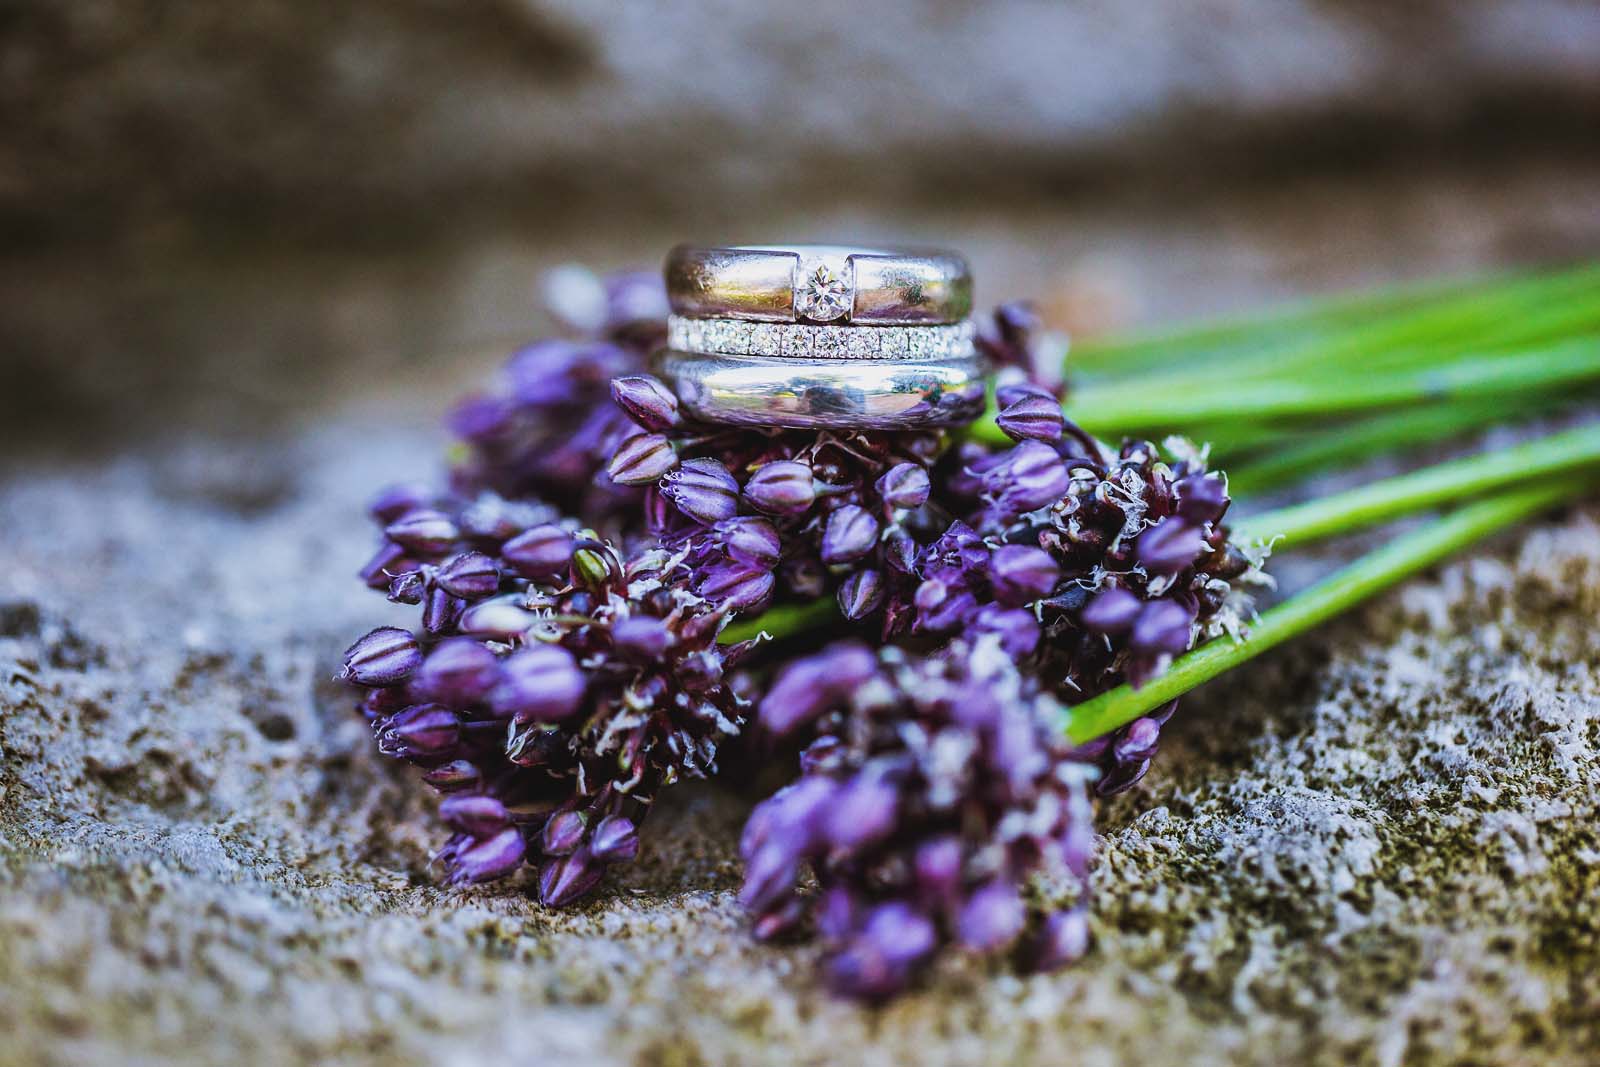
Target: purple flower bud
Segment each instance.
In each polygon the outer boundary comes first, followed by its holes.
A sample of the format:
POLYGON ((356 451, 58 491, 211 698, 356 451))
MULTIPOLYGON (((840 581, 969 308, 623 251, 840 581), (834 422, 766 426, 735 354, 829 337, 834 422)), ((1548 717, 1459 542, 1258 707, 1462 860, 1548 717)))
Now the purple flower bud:
POLYGON ((542 870, 539 883, 540 902, 549 907, 561 907, 579 898, 594 888, 604 874, 604 864, 596 860, 585 847, 565 857, 551 861, 542 870))
POLYGON ((671 644, 672 636, 665 622, 660 619, 643 615, 635 615, 617 621, 611 628, 611 635, 614 648, 623 657, 635 663, 649 663, 659 659, 671 644))
POLYGON ((657 433, 641 433, 623 442, 610 461, 607 472, 616 484, 635 486, 650 484, 655 482, 678 465, 678 456, 671 443, 665 436, 657 433))
POLYGON ((467 396, 456 404, 445 421, 453 434, 464 441, 482 444, 493 440, 506 429, 513 413, 511 404, 504 398, 486 395, 467 396))
POLYGON ((442 642, 430 653, 411 682, 414 692, 429 700, 455 707, 467 707, 483 700, 499 680, 499 661, 493 652, 477 641, 467 637, 455 637, 442 642))
POLYGON ((457 624, 465 606, 465 601, 451 595, 447 590, 436 586, 427 593, 423 601, 422 625, 425 632, 433 637, 452 631, 457 624))
POLYGON ((899 463, 887 471, 876 481, 876 489, 887 506, 897 509, 913 509, 921 507, 927 500, 930 494, 931 484, 928 471, 920 465, 913 463, 899 463))
POLYGON ((1064 462, 1054 449, 1040 442, 1029 440, 1018 444, 1008 453, 1003 461, 982 474, 983 489, 993 498, 1002 518, 1008 519, 1048 505, 1058 500, 1065 494, 1070 483, 1069 474, 1064 462))
POLYGON ((880 529, 879 521, 859 505, 847 504, 834 511, 829 517, 821 540, 820 555, 824 563, 834 565, 852 562, 870 553, 876 544, 880 529))
POLYGON ((815 481, 811 467, 804 463, 792 460, 779 460, 764 465, 755 472, 746 483, 743 491, 744 497, 756 510, 769 514, 795 516, 807 511, 816 499, 815 481))
POLYGON ((737 483, 721 462, 708 458, 686 460, 678 469, 667 474, 660 482, 660 493, 686 515, 705 525, 710 525, 732 517, 736 513, 739 491, 737 483))
POLYGON ((771 595, 775 582, 770 571, 729 561, 712 565, 701 572, 694 586, 696 592, 707 599, 736 611, 747 611, 765 602, 771 595))
POLYGON ((1053 913, 1047 917, 1038 933, 1036 942, 1029 954, 1029 963, 1033 970, 1044 972, 1055 970, 1082 957, 1089 947, 1089 930, 1086 911, 1080 907, 1053 913))
POLYGON ((1001 409, 996 418, 996 423, 1003 432, 1014 440, 1033 440, 1052 442, 1060 440, 1065 420, 1061 405, 1053 396, 1028 395, 1016 399, 1001 409))
POLYGON ((389 583, 387 598, 390 602, 412 605, 420 603, 427 589, 426 579, 421 571, 410 571, 396 576, 389 583))
POLYGON ((768 911, 791 891, 799 871, 799 850, 789 846, 788 842, 775 840, 755 850, 746 863, 738 900, 748 912, 760 914, 768 911))
POLYGON ((394 576, 415 571, 421 566, 419 562, 408 557, 404 548, 392 542, 385 542, 371 559, 360 570, 359 577, 369 588, 381 590, 389 586, 394 576))
POLYGON ((826 831, 829 842, 836 848, 845 852, 857 851, 886 837, 895 827, 899 803, 898 791, 893 784, 881 775, 863 771, 839 790, 827 818, 826 831))
POLYGON ((459 537, 459 530, 449 517, 434 509, 422 508, 408 512, 387 526, 384 533, 390 540, 410 550, 427 554, 439 554, 447 551, 459 537))
POLYGON ((918 847, 913 861, 919 897, 933 907, 942 909, 952 902, 961 887, 962 878, 963 852, 960 840, 954 836, 942 836, 927 841, 918 847))
POLYGON ((458 621, 460 632, 505 640, 522 635, 538 621, 538 616, 520 606, 515 597, 503 597, 474 604, 463 611, 458 621))
POLYGON ((935 577, 922 581, 913 597, 917 612, 917 627, 935 633, 952 630, 965 624, 978 609, 977 599, 971 592, 958 585, 953 585, 941 578, 935 577))
POLYGON ((1023 608, 1005 609, 991 603, 979 609, 972 618, 971 624, 973 632, 980 634, 993 634, 999 637, 1001 646, 1008 657, 1015 661, 1032 654, 1037 648, 1041 635, 1039 623, 1030 610, 1023 608))
POLYGON ((344 653, 341 679, 360 686, 375 687, 394 685, 406 679, 421 664, 422 656, 415 637, 408 631, 394 627, 380 627, 371 631, 349 647, 344 653))
POLYGON ((542 524, 531 528, 506 542, 501 549, 501 558, 519 576, 531 579, 549 579, 561 574, 569 564, 573 548, 573 537, 556 525, 542 524))
POLYGON ((1134 624, 1129 644, 1139 651, 1172 655, 1180 654, 1189 647, 1194 614, 1173 600, 1157 600, 1148 603, 1142 610, 1134 624))
POLYGON ((586 679, 570 652, 557 645, 538 645, 517 651, 502 661, 502 679, 490 695, 490 706, 498 717, 515 719, 518 723, 563 721, 580 710, 586 690, 586 679))
POLYGON ((1025 545, 1004 545, 994 551, 990 564, 990 573, 996 597, 1003 604, 1014 607, 1050 596, 1060 578, 1060 568, 1052 557, 1041 548, 1025 545))
POLYGON ((1139 536, 1137 546, 1138 560, 1151 574, 1172 575, 1191 565, 1206 547, 1201 528, 1176 515, 1162 520, 1139 536))
POLYGON ((453 596, 466 600, 479 600, 491 596, 498 590, 500 579, 500 570, 492 558, 480 552, 467 552, 452 557, 441 565, 436 575, 437 584, 453 596))
POLYGON ((588 819, 584 813, 569 807, 565 807, 552 814, 546 822, 541 835, 542 850, 548 855, 561 856, 571 854, 582 844, 587 829, 588 819))
POLYGON ((1178 515, 1192 523, 1199 524, 1212 523, 1220 520, 1227 509, 1229 503, 1224 480, 1219 474, 1206 475, 1193 475, 1178 481, 1175 485, 1178 515))
POLYGON ((614 379, 610 384, 613 400, 643 429, 650 432, 660 432, 676 426, 680 422, 678 399, 665 384, 653 376, 633 375, 614 379))
POLYGON ((1113 635, 1125 633, 1130 629, 1144 606, 1144 602, 1136 594, 1119 587, 1110 587, 1101 591, 1083 608, 1080 618, 1083 626, 1092 632, 1113 635))
POLYGON ((456 715, 449 709, 436 704, 423 704, 411 707, 397 713, 378 725, 377 740, 379 750, 387 755, 404 757, 433 756, 446 753, 458 745, 460 734, 460 725, 456 715))
POLYGON ((508 827, 492 837, 479 841, 453 851, 447 861, 449 883, 455 885, 478 884, 494 880, 512 873, 520 867, 526 855, 526 845, 520 830, 514 827, 508 827))
POLYGON ((1160 739, 1160 723, 1148 716, 1134 720, 1120 731, 1112 746, 1113 757, 1119 762, 1132 763, 1150 759, 1154 756, 1160 739))
POLYGON ((368 512, 376 521, 387 524, 394 521, 410 511, 424 508, 429 505, 433 497, 432 492, 427 486, 415 483, 387 486, 369 504, 368 512))
POLYGON ((1025 919, 1023 904, 1015 886, 1007 882, 997 880, 980 887, 970 897, 962 909, 957 922, 958 936, 965 947, 978 952, 991 952, 1011 942, 1020 932, 1025 919))
POLYGON ((826 569, 818 558, 807 555, 793 558, 784 562, 779 570, 788 589, 801 598, 812 599, 820 597, 826 591, 828 575, 826 569))
POLYGON ((841 613, 850 621, 856 621, 874 614, 882 605, 884 598, 884 586, 880 575, 876 570, 864 569, 851 574, 839 587, 837 598, 841 613))
POLYGON ((604 862, 621 862, 632 861, 637 855, 639 847, 639 837, 635 823, 622 815, 612 815, 604 819, 596 826, 590 846, 595 858, 604 862))
POLYGON ((817 905, 816 924, 819 935, 826 941, 832 943, 841 943, 855 932, 860 916, 860 911, 851 893, 844 888, 834 887, 823 892, 817 905))
POLYGON ((480 794, 470 795, 459 794, 447 797, 439 805, 439 816, 446 825, 453 829, 479 839, 492 837, 511 823, 511 814, 502 802, 494 797, 480 794))
POLYGON ((900 574, 911 574, 916 568, 920 548, 913 537, 901 527, 897 526, 891 528, 883 541, 882 557, 888 568, 900 574))
POLYGON ((998 386, 995 391, 995 403, 1002 409, 1009 407, 1024 399, 1037 398, 1053 402, 1059 408, 1059 400, 1050 389, 1030 381, 1008 383, 998 386))
POLYGON ((782 737, 815 718, 877 674, 877 660, 871 650, 859 643, 833 645, 816 655, 793 661, 781 671, 761 702, 759 713, 763 727, 782 737))
POLYGON ((829 960, 828 974, 831 987, 838 994, 868 1000, 881 1000, 893 996, 906 986, 915 967, 932 953, 937 944, 937 934, 931 921, 902 902, 891 902, 874 908, 864 922, 862 931, 847 948, 829 960))
POLYGON ((427 771, 422 777, 423 781, 437 790, 446 794, 475 789, 480 786, 482 779, 481 771, 470 761, 459 759, 442 764, 427 771))
POLYGON ((716 530, 724 549, 731 558, 744 564, 769 570, 776 565, 781 555, 782 545, 778 532, 771 522, 765 518, 742 516, 729 519, 717 524, 716 530))

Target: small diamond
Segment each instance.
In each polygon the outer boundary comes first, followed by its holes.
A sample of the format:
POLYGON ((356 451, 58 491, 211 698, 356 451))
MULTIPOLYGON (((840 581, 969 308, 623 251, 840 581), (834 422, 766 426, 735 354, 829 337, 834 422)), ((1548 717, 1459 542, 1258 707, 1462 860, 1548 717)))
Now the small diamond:
POLYGON ((705 324, 697 320, 690 320, 686 325, 684 350, 695 352, 705 351, 705 324))
POLYGON ((882 330, 883 334, 880 351, 883 358, 902 358, 908 355, 909 349, 909 340, 906 328, 894 327, 889 327, 882 330))
POLYGON ((748 349, 749 354, 764 356, 776 356, 782 354, 783 329, 776 324, 758 324, 752 329, 748 349))
POLYGON ((849 330, 846 336, 846 354, 852 358, 877 358, 880 353, 880 329, 868 327, 856 327, 849 330))
POLYGON ((814 355, 816 327, 801 325, 790 325, 785 328, 782 352, 783 356, 806 358, 814 355))
POLYGON ((685 350, 687 337, 687 327, 685 322, 675 317, 669 320, 668 335, 668 347, 677 350, 685 350))
POLYGON ((794 286, 794 307, 798 317, 820 322, 829 322, 843 317, 851 310, 854 300, 853 286, 843 274, 819 259, 802 261, 799 265, 794 286))
POLYGON ((814 354, 818 357, 835 358, 844 358, 848 355, 846 347, 848 333, 853 332, 850 328, 819 327, 816 334, 814 354))
POLYGON ((726 346, 721 351, 732 354, 748 354, 750 350, 751 339, 753 332, 753 324, 745 322, 736 321, 729 324, 727 333, 726 346))
POLYGON ((923 359, 930 358, 935 354, 933 348, 933 339, 926 330, 919 329, 909 329, 908 334, 908 354, 911 359, 923 359))

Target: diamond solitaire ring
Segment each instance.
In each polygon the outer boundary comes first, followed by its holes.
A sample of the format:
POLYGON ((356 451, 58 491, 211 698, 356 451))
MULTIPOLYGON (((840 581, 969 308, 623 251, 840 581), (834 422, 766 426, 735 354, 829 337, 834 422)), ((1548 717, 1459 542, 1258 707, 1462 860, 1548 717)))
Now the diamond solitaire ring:
POLYGON ((681 244, 668 255, 665 272, 671 309, 679 316, 784 323, 917 326, 960 323, 969 314, 972 301, 972 279, 965 258, 953 252, 884 248, 799 244, 795 245, 699 247, 681 244))

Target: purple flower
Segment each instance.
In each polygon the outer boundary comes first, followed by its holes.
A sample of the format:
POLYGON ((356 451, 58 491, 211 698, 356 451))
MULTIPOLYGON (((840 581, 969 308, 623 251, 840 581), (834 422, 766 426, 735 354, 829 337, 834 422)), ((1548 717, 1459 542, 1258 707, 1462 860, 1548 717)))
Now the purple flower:
POLYGON ((775 526, 765 518, 743 516, 725 520, 717 525, 716 530, 724 550, 734 561, 765 570, 771 570, 779 561, 783 547, 781 538, 775 526))
POLYGON ((579 711, 586 687, 586 679, 570 652, 558 645, 539 645, 515 652, 503 661, 500 681, 490 695, 490 705, 496 715, 502 718, 512 718, 519 723, 536 722, 559 722, 579 711))
POLYGON ((660 483, 660 493, 687 516, 704 525, 709 525, 731 518, 737 510, 739 488, 737 483, 720 462, 709 457, 684 460, 679 468, 665 476, 660 483))
POLYGON ((638 424, 646 431, 657 432, 669 430, 678 425, 680 421, 678 400, 668 387, 654 376, 634 375, 615 379, 610 383, 613 400, 638 424))
POLYGON ((464 835, 440 856, 446 866, 450 884, 457 885, 477 884, 490 881, 509 875, 521 866, 526 855, 526 844, 520 830, 514 827, 509 827, 492 837, 480 840, 464 835))
POLYGON ((931 481, 927 470, 923 465, 912 463, 900 463, 892 467, 879 478, 875 486, 881 498, 888 507, 896 509, 913 509, 921 507, 928 500, 931 490, 931 481))
POLYGON ((495 654, 478 641, 463 636, 443 641, 431 651, 411 681, 412 690, 424 698, 454 707, 468 707, 482 702, 500 679, 500 661, 495 654))
POLYGON ((574 542, 572 536, 560 527, 550 524, 542 524, 531 528, 509 540, 502 546, 500 556, 514 573, 521 577, 531 579, 547 579, 556 577, 566 570, 571 560, 574 542))
POLYGON ((641 433, 630 438, 622 443, 608 465, 608 472, 612 480, 620 485, 637 486, 652 484, 678 465, 678 457, 669 440, 659 433, 641 433))
POLYGON ((1006 606, 1019 606, 1048 596, 1054 589, 1060 577, 1060 567, 1048 553, 1037 547, 1022 545, 1005 545, 995 550, 990 565, 990 575, 997 600, 1006 606))
POLYGON ((879 522, 861 506, 847 504, 833 511, 828 518, 821 542, 820 553, 823 562, 830 565, 854 562, 865 556, 875 548, 880 531, 879 522))
POLYGON ((992 500, 993 523, 1004 524, 1021 515, 1054 503, 1065 494, 1068 486, 1068 473, 1065 465, 1054 449, 1038 441, 1026 440, 1015 446, 1000 462, 983 473, 982 482, 985 492, 992 500))
POLYGON ((1138 557, 1140 564, 1155 575, 1174 575, 1190 565, 1207 548, 1200 528, 1177 516, 1169 516, 1143 533, 1138 542, 1138 557))
POLYGON ((816 499, 815 481, 811 467, 803 463, 791 460, 779 460, 765 465, 754 472, 743 488, 744 499, 757 510, 769 514, 789 516, 797 515, 808 510, 816 499))
POLYGON ((385 534, 390 540, 406 549, 425 554, 435 555, 447 552, 459 538, 459 530, 453 521, 442 512, 429 508, 418 508, 406 513, 385 527, 385 534))
POLYGON ((393 627, 379 627, 369 632, 345 651, 341 678, 360 686, 381 687, 395 685, 405 680, 423 661, 415 636, 408 631, 393 627))
POLYGON ((466 600, 480 600, 491 596, 498 590, 500 581, 500 568, 492 558, 480 552, 467 552, 452 557, 441 565, 435 577, 438 586, 454 597, 466 600))
POLYGON ((1021 396, 1007 402, 996 417, 996 423, 1006 435, 1017 441, 1030 440, 1053 442, 1061 438, 1065 421, 1060 402, 1054 397, 1042 391, 1021 396))
POLYGON ((447 708, 436 704, 424 704, 409 707, 376 724, 376 735, 379 749, 386 754, 410 758, 443 756, 453 751, 460 740, 460 724, 455 714, 447 708))
POLYGON ((1144 605, 1140 598, 1127 590, 1117 587, 1110 587, 1097 594, 1083 609, 1081 619, 1083 626, 1096 633, 1109 634, 1123 634, 1130 630, 1144 605))
POLYGON ((853 573, 840 585, 837 595, 837 600, 842 615, 848 620, 855 621, 868 617, 876 612, 881 606, 885 597, 884 583, 879 572, 872 570, 861 570, 853 573))

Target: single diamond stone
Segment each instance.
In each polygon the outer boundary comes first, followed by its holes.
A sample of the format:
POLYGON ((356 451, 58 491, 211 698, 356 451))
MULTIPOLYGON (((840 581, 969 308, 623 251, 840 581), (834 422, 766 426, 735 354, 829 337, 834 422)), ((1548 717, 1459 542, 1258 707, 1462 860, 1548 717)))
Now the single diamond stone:
POLYGON ((705 324, 697 320, 690 320, 686 327, 684 349, 691 352, 700 352, 705 350, 705 324))
POLYGON ((883 335, 880 348, 881 354, 884 358, 905 358, 909 353, 909 340, 907 328, 899 327, 889 327, 882 330, 883 335))
POLYGON ((926 329, 910 328, 908 332, 908 355, 914 359, 926 359, 935 357, 934 340, 926 329))
POLYGON ((846 332, 846 353, 848 357, 861 359, 878 357, 880 353, 880 329, 869 327, 853 327, 846 332))
POLYGON ((783 329, 779 326, 774 324, 755 324, 751 332, 748 354, 760 356, 778 356, 782 354, 783 329))
POLYGON ((819 327, 817 329, 814 354, 818 357, 833 358, 846 358, 848 354, 846 349, 848 328, 837 328, 819 327))
POLYGON ((830 322, 844 317, 852 308, 854 300, 853 286, 846 276, 821 260, 802 260, 797 271, 794 287, 794 307, 798 317, 818 322, 830 322))
POLYGON ((668 333, 668 346, 673 349, 682 351, 686 349, 687 333, 687 325, 684 320, 675 317, 669 320, 668 333))
POLYGON ((791 357, 808 358, 814 355, 816 327, 804 325, 791 325, 786 327, 784 334, 782 355, 791 357))
POLYGON ((753 324, 741 321, 736 321, 728 324, 725 347, 720 350, 724 353, 744 355, 749 353, 753 328, 753 324))

